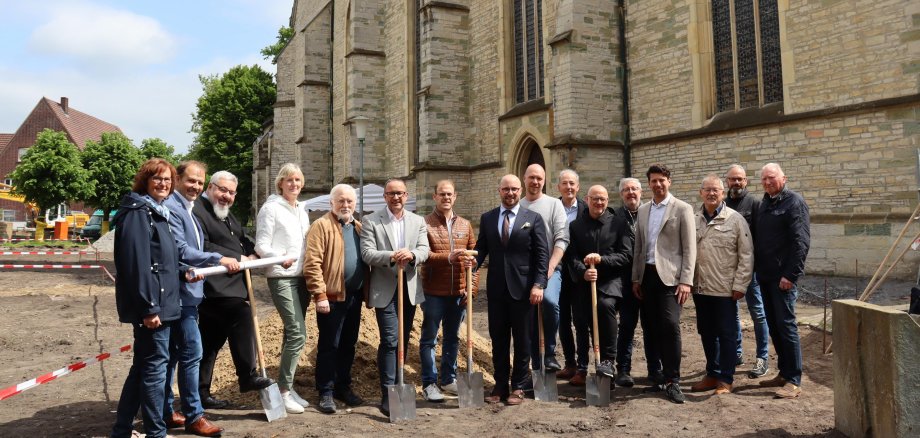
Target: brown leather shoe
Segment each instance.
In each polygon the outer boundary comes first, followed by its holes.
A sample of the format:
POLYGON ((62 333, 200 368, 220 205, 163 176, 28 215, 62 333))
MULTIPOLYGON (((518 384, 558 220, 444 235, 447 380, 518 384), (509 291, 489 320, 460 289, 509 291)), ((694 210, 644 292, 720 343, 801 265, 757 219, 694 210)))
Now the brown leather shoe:
POLYGON ((165 421, 168 428, 177 428, 185 426, 186 417, 182 413, 178 412, 173 412, 171 416, 165 421))
POLYGON ((717 395, 728 394, 732 392, 732 385, 725 382, 719 381, 713 393, 713 395, 717 395))
POLYGON ((587 371, 580 370, 569 380, 569 384, 573 386, 585 386, 586 382, 587 371))
POLYGON ((513 391, 507 398, 506 404, 510 406, 515 406, 523 404, 524 400, 524 393, 522 389, 518 389, 513 391))
POLYGON ((786 399, 797 398, 801 394, 801 390, 800 386, 787 382, 783 387, 776 391, 775 398, 782 399, 786 399))
POLYGON ((577 371, 577 367, 573 366, 566 366, 560 371, 556 374, 557 379, 568 380, 574 377, 577 371))
POLYGON ((711 390, 716 389, 719 382, 716 378, 709 376, 705 376, 701 381, 691 386, 691 392, 699 392, 711 390))
POLYGON ((493 389, 489 396, 485 396, 485 402, 493 404, 501 403, 503 398, 506 396, 500 392, 496 389, 493 389))
POLYGON ((778 375, 772 379, 767 380, 759 382, 759 387, 783 387, 787 383, 785 379, 779 375, 778 375))
POLYGON ((210 422, 205 416, 201 416, 198 420, 193 423, 185 425, 185 431, 199 436, 208 437, 219 437, 224 430, 210 422))

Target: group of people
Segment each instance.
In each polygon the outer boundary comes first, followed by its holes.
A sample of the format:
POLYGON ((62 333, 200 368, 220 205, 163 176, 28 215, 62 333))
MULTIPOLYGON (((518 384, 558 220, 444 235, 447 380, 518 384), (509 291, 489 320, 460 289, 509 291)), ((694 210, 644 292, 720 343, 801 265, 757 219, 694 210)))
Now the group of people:
POLYGON ((641 322, 651 391, 663 391, 672 402, 685 402, 680 386, 681 335, 679 321, 682 305, 693 296, 699 331, 706 357, 706 376, 691 390, 731 393, 735 367, 742 362, 738 300, 745 298, 754 323, 757 351, 751 378, 768 373, 767 338, 772 337, 780 374, 760 385, 779 387, 777 397, 794 398, 800 394, 801 356, 795 320, 796 283, 802 274, 809 245, 809 212, 801 196, 788 189, 781 166, 771 162, 761 169, 762 199, 748 193, 746 173, 740 165, 730 166, 724 180, 713 173, 702 180, 698 210, 670 194, 671 174, 666 165, 653 164, 645 174, 653 199, 643 205, 641 180, 627 177, 618 183, 622 206, 613 209, 605 186, 594 185, 579 199, 579 176, 570 169, 559 173, 559 199, 545 194, 546 173, 540 165, 529 165, 522 178, 505 174, 498 186, 500 205, 480 216, 478 238, 470 222, 453 211, 459 196, 454 181, 440 180, 433 189, 434 210, 424 218, 406 209, 409 194, 404 180, 390 179, 385 186, 386 207, 358 220, 355 214, 357 195, 351 185, 339 184, 330 191, 330 211, 312 223, 299 197, 305 178, 297 165, 282 165, 275 180, 276 191, 259 210, 254 243, 229 211, 236 196, 237 178, 225 170, 212 174, 205 191, 206 165, 191 160, 175 168, 165 160, 151 159, 141 166, 115 220, 116 297, 120 321, 134 325, 135 357, 120 399, 112 436, 131 436, 134 417, 140 408, 147 437, 164 436, 168 428, 181 426, 199 436, 218 436, 223 430, 204 417, 204 409, 220 409, 230 404, 211 395, 210 388, 216 354, 228 340, 241 392, 259 390, 276 383, 256 373, 255 328, 239 263, 261 257, 287 257, 287 262, 267 268, 269 290, 284 327, 277 382, 287 413, 302 413, 309 403, 294 390, 294 377, 306 340, 306 310, 314 302, 318 335, 315 381, 319 412, 336 413, 338 401, 352 407, 365 403, 352 389, 352 373, 363 305, 374 309, 380 337, 377 356, 382 412, 389 415, 387 386, 396 383, 399 332, 407 343, 417 305, 423 314, 420 348, 423 397, 430 402, 443 402, 446 394, 456 394, 458 335, 467 304, 479 288, 479 268, 488 260, 486 287, 495 386, 485 398, 490 403, 522 404, 531 385, 530 370, 547 370, 577 386, 586 384, 592 312, 598 312, 599 371, 620 386, 634 386, 631 368, 635 328, 641 322), (221 265, 229 272, 204 279, 194 274, 193 268, 221 265), (180 410, 173 410, 172 375, 178 376, 180 410), (545 359, 541 361, 537 318, 543 318, 545 359), (402 291, 405 308, 401 331, 397 314, 398 291, 402 291), (597 309, 591 309, 590 283, 598 290, 597 309), (557 334, 562 345, 564 366, 555 357, 557 334), (440 365, 435 360, 439 330, 442 344, 440 365))

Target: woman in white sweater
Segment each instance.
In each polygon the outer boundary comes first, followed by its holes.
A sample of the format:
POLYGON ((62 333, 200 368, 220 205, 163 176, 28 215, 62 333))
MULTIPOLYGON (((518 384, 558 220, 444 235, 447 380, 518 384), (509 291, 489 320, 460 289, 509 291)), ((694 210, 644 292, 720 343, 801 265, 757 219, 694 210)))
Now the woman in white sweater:
POLYGON ((284 333, 279 370, 278 384, 288 413, 302 413, 309 403, 295 392, 293 386, 294 375, 300 355, 305 345, 306 335, 305 314, 310 302, 302 272, 304 242, 309 226, 308 214, 298 197, 303 187, 304 176, 299 167, 291 162, 281 167, 275 180, 277 193, 270 196, 260 209, 257 220, 256 251, 261 258, 288 255, 297 261, 286 268, 281 265, 272 265, 267 272, 268 282, 273 301, 284 325, 284 333))

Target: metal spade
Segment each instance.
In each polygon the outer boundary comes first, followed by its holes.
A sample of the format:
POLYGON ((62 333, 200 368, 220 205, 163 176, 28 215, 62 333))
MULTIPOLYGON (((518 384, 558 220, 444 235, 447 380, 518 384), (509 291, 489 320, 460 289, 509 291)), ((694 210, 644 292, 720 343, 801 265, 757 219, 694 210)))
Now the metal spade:
POLYGON ((416 418, 416 391, 414 385, 404 383, 404 354, 405 350, 404 339, 404 327, 403 304, 404 287, 403 285, 404 271, 402 266, 399 266, 397 278, 398 282, 397 293, 398 339, 397 362, 398 367, 397 372, 397 381, 395 385, 387 385, 389 416, 391 422, 396 422, 402 420, 411 420, 416 418))
MULTIPOLYGON (((467 349, 467 372, 457 374, 459 405, 460 408, 472 408, 484 406, 484 393, 483 374, 480 372, 473 372, 473 361, 472 320, 473 313, 472 304, 473 299, 472 288, 472 266, 466 268, 466 327, 467 349)), ((469 257, 476 256, 479 252, 468 250, 463 253, 469 257)))
POLYGON ((542 303, 538 305, 538 333, 539 341, 540 369, 532 371, 534 391, 534 396, 536 400, 541 401, 556 402, 558 399, 558 392, 555 372, 547 372, 545 364, 544 328, 542 310, 542 303))
MULTIPOLYGON (((592 339, 592 344, 595 369, 593 375, 587 377, 586 382, 586 403, 590 406, 607 406, 610 401, 610 378, 601 374, 597 370, 599 359, 599 340, 598 327, 597 304, 597 292, 596 281, 591 281, 591 297, 593 324, 592 339)), ((594 264, 592 263, 589 268, 594 269, 594 264)))
MULTIPOLYGON (((271 385, 259 391, 260 399, 268 421, 269 422, 287 417, 287 414, 281 394, 277 383, 272 383, 271 385)), ((261 371, 263 377, 267 378, 266 368, 259 327, 256 304, 254 297, 250 269, 245 269, 245 278, 252 315, 257 346, 258 358, 261 371)))

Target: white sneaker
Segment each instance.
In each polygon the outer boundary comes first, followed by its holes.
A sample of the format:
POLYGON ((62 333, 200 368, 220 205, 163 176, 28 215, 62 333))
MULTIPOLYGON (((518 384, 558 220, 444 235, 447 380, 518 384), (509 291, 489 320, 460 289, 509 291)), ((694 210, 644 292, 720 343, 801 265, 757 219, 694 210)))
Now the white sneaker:
POLYGON ((299 414, 304 412, 304 407, 294 399, 292 395, 292 391, 288 391, 290 392, 282 393, 282 399, 287 413, 294 414, 299 414))
POLYGON ((439 403, 444 401, 444 397, 438 388, 437 385, 432 383, 425 387, 423 391, 424 399, 430 402, 439 403))
POLYGON ((458 396, 458 387, 457 385, 456 380, 448 384, 444 385, 441 386, 441 389, 444 393, 456 396, 457 394, 458 396))
POLYGON ((294 400, 295 401, 303 407, 306 408, 310 406, 309 402, 301 397, 298 393, 292 389, 288 391, 290 392, 289 393, 294 400))

